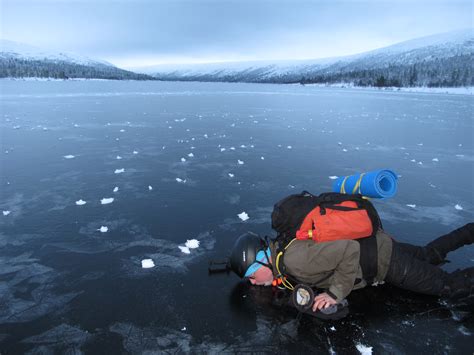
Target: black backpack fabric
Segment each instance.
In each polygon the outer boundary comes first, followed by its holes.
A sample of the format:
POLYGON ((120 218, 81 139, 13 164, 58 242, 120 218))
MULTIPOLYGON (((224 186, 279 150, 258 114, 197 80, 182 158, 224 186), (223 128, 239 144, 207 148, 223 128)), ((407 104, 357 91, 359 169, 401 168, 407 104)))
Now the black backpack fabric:
POLYGON ((382 229, 382 224, 379 216, 375 208, 371 202, 360 195, 343 194, 332 192, 314 195, 306 191, 304 191, 299 194, 294 194, 286 197, 275 204, 271 217, 272 223, 272 227, 277 233, 276 241, 278 242, 279 249, 284 248, 295 236, 308 213, 318 206, 324 211, 324 207, 331 206, 346 201, 355 201, 358 207, 366 210, 372 222, 373 228, 373 234, 370 238, 357 239, 361 247, 361 253, 360 262, 366 281, 370 283, 376 275, 377 271, 377 249, 376 238, 373 238, 379 229, 382 229))

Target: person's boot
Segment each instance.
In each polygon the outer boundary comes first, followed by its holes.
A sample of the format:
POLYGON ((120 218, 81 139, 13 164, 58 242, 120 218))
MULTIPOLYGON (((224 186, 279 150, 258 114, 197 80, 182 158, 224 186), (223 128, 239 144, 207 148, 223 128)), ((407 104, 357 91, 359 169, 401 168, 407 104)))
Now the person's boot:
POLYGON ((446 262, 445 258, 448 253, 457 249, 465 245, 474 244, 474 223, 468 223, 468 224, 449 233, 440 237, 429 243, 424 247, 426 255, 426 258, 431 264, 438 265, 446 262))
POLYGON ((456 300, 462 298, 474 296, 474 266, 469 268, 455 271, 449 275, 447 282, 447 286, 445 294, 448 298, 456 300))

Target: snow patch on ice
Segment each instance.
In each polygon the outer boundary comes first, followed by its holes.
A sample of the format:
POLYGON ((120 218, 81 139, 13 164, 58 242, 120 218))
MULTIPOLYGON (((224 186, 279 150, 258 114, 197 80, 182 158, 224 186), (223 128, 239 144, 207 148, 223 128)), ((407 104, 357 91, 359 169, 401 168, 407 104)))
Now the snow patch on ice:
POLYGON ((152 259, 143 259, 141 262, 142 268, 146 269, 149 268, 153 268, 155 265, 152 259))
POLYGON ((186 241, 185 245, 187 248, 192 249, 198 248, 200 243, 199 240, 195 239, 191 239, 186 241))
POLYGON ((114 200, 114 198, 104 198, 102 199, 101 200, 101 204, 103 205, 112 203, 114 200))
POLYGON ((248 214, 244 211, 242 213, 238 214, 238 217, 243 221, 245 221, 249 219, 249 218, 248 214))
POLYGON ((356 346, 357 350, 363 355, 368 355, 372 354, 372 351, 373 347, 366 346, 360 343, 359 342, 356 346))
POLYGON ((181 251, 182 252, 186 254, 190 254, 190 249, 186 246, 178 246, 178 247, 181 251))

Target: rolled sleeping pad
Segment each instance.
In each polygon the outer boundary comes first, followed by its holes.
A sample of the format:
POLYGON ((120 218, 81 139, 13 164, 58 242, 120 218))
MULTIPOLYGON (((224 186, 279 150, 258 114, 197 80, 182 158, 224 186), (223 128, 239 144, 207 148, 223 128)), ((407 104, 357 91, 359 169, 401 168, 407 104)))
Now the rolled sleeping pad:
POLYGON ((398 177, 394 171, 387 169, 383 169, 344 177, 340 177, 333 182, 333 192, 337 192, 351 194, 361 194, 361 195, 373 198, 379 198, 383 199, 393 197, 397 191, 397 183, 398 177))

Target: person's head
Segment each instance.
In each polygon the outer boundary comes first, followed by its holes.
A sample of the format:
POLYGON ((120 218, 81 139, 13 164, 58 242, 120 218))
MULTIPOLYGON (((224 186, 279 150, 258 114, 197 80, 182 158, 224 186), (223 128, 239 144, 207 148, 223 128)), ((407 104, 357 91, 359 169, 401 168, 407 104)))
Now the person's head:
POLYGON ((271 264, 271 260, 270 249, 265 241, 256 234, 248 232, 239 237, 236 241, 232 250, 230 258, 230 265, 232 270, 241 278, 246 277, 254 285, 263 285, 267 286, 272 284, 273 278, 273 274, 271 264))

